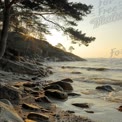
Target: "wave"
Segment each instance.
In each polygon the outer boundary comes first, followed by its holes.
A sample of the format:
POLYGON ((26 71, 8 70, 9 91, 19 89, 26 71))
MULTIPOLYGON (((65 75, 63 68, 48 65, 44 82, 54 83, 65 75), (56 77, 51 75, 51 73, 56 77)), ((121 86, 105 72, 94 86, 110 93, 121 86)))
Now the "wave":
POLYGON ((93 70, 98 71, 102 71, 111 70, 107 68, 92 68, 91 67, 87 68, 88 71, 93 70))
MULTIPOLYGON (((81 81, 83 82, 90 83, 105 84, 113 85, 117 85, 121 87, 122 87, 122 80, 119 80, 107 78, 85 78, 81 81)), ((77 79, 76 79, 77 81, 79 80, 77 79)))
POLYGON ((66 69, 64 68, 73 69, 85 69, 89 71, 122 71, 122 69, 113 69, 101 67, 96 67, 98 68, 94 67, 83 67, 69 66, 63 66, 60 68, 66 69))

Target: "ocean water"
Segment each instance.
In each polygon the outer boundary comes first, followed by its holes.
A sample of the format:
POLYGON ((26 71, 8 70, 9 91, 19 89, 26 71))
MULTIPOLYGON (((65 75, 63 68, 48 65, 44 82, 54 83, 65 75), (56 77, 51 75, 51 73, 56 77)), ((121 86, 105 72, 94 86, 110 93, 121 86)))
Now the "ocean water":
POLYGON ((72 78, 74 82, 72 84, 74 91, 72 91, 81 95, 80 97, 69 97, 67 101, 64 102, 55 100, 53 101, 57 103, 57 106, 65 110, 73 110, 76 114, 90 118, 98 122, 122 122, 122 113, 116 109, 122 105, 122 59, 116 59, 112 58, 108 59, 98 58, 100 59, 87 59, 87 61, 69 62, 45 62, 45 64, 52 67, 53 69, 54 74, 44 79, 56 81, 66 78, 72 78), (109 85, 115 90, 112 92, 107 92, 97 91, 95 87, 100 86, 102 85, 109 85), (90 107, 89 109, 83 109, 72 106, 72 103, 87 103, 91 106, 90 107), (94 111, 94 114, 88 113, 86 112, 87 110, 92 111, 94 111))
POLYGON ((46 65, 51 66, 53 67, 54 71, 58 76, 59 77, 51 76, 55 78, 65 78, 69 76, 74 78, 78 78, 77 80, 81 78, 89 79, 89 82, 95 82, 106 83, 110 83, 122 85, 122 58, 120 59, 109 58, 107 59, 102 58, 100 59, 90 59, 90 58, 86 61, 66 62, 47 62, 46 65), (81 74, 77 75, 77 77, 75 73, 74 74, 71 72, 81 72, 81 74))

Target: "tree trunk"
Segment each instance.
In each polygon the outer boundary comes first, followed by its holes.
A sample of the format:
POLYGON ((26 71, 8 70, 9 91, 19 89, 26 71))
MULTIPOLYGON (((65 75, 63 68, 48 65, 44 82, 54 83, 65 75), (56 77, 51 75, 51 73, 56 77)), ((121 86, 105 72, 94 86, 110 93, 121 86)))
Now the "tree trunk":
POLYGON ((3 25, 1 33, 0 42, 0 60, 2 58, 5 52, 6 48, 6 46, 8 35, 9 22, 10 18, 10 8, 8 6, 10 2, 10 0, 5 0, 5 4, 3 14, 3 25))

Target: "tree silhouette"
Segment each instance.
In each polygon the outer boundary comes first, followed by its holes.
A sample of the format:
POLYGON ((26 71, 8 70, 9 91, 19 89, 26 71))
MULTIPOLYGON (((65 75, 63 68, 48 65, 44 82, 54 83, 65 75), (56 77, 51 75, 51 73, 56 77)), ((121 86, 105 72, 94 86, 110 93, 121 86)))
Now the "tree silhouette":
POLYGON ((76 30, 73 28, 77 26, 77 22, 82 20, 86 15, 91 13, 92 6, 90 5, 85 5, 87 4, 69 2, 68 0, 0 0, 0 24, 2 21, 2 28, 0 40, 0 59, 3 56, 6 48, 6 45, 8 33, 8 29, 11 27, 15 29, 15 31, 20 31, 21 29, 19 30, 20 27, 27 29, 27 31, 31 31, 40 34, 42 37, 46 32, 46 34, 49 33, 49 28, 52 28, 52 26, 64 32, 64 33, 69 35, 75 42, 79 43, 79 42, 84 44, 87 46, 90 42, 95 40, 95 38, 91 37, 87 37, 78 30, 76 28, 76 30), (9 20, 10 22, 10 27, 9 24, 9 20))
POLYGON ((74 49, 73 45, 72 47, 71 45, 68 50, 72 53, 72 52, 74 49))
POLYGON ((66 51, 66 48, 60 43, 59 43, 56 45, 54 46, 56 47, 63 50, 64 51, 66 51))

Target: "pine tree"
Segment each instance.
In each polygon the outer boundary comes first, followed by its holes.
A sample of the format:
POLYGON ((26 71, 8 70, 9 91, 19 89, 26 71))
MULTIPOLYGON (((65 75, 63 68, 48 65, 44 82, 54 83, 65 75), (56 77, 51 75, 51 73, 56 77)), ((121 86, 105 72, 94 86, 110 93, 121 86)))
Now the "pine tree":
POLYGON ((75 29, 77 26, 77 22, 82 20, 86 15, 91 13, 92 6, 80 3, 69 2, 68 0, 0 0, 0 24, 2 21, 2 28, 0 40, 0 59, 2 58, 5 52, 7 39, 8 34, 8 30, 9 28, 13 28, 16 31, 22 31, 21 28, 26 29, 29 31, 31 30, 32 32, 35 31, 42 36, 45 34, 50 33, 48 28, 52 28, 52 26, 62 31, 66 34, 70 36, 73 41, 73 43, 83 44, 87 46, 88 46, 89 43, 95 40, 95 38, 93 37, 88 37, 79 30, 75 29), (10 24, 9 22, 10 20, 10 24))

